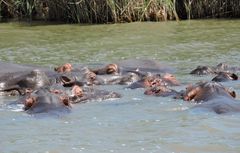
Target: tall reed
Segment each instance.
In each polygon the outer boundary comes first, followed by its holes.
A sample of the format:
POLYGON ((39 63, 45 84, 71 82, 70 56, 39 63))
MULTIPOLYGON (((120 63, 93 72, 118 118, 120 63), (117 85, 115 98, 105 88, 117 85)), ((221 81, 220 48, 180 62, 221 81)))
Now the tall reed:
POLYGON ((189 18, 187 19, 197 18, 240 17, 240 0, 168 0, 0 0, 0 20, 3 18, 13 18, 33 20, 39 20, 58 21, 72 23, 107 23, 143 21, 155 21, 178 20, 181 18, 189 18))

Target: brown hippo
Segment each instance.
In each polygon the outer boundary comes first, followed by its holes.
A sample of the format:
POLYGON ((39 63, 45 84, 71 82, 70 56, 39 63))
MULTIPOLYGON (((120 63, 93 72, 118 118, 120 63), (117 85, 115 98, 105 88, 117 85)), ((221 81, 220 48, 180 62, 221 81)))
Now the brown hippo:
POLYGON ((236 112, 240 112, 240 102, 234 99, 236 97, 236 93, 226 88, 222 85, 216 82, 200 82, 196 84, 196 85, 188 87, 183 97, 184 100, 189 101, 193 101, 200 104, 198 104, 192 108, 197 109, 202 109, 212 111, 217 113, 218 114, 229 113, 236 112))

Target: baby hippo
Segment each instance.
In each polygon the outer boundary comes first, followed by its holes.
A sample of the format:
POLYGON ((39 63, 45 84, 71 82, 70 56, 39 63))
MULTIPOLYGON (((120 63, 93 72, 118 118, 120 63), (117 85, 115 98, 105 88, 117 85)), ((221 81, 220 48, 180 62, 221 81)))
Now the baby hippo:
POLYGON ((236 93, 226 88, 222 85, 216 82, 200 82, 193 86, 188 87, 183 97, 184 100, 189 101, 193 101, 199 104, 193 107, 193 109, 199 109, 203 110, 212 111, 218 114, 240 112, 240 102, 234 99, 236 97, 236 93))

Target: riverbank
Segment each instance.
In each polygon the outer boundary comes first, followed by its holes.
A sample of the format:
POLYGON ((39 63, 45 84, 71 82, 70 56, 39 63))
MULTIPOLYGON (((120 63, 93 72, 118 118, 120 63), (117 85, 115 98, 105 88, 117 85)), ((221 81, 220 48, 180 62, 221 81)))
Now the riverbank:
POLYGON ((68 23, 87 23, 91 24, 102 23, 119 23, 124 22, 147 21, 156 21, 177 20, 192 19, 215 18, 240 18, 240 0, 207 0, 203 1, 183 0, 109 0, 79 0, 81 1, 73 0, 17 0, 19 1, 11 0, 0 0, 0 21, 16 20, 25 21, 36 21, 40 20, 49 22, 50 21, 68 23))

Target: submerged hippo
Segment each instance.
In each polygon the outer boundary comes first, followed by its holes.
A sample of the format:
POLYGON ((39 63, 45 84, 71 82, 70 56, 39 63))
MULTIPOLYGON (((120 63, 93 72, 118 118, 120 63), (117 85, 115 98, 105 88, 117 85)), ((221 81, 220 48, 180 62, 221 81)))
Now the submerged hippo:
POLYGON ((20 98, 20 100, 24 105, 24 111, 25 111, 30 114, 41 113, 48 113, 52 111, 69 112, 71 107, 70 103, 69 98, 63 95, 61 95, 51 91, 47 88, 40 88, 32 93, 20 98))
POLYGON ((167 73, 163 75, 161 75, 159 74, 146 76, 142 78, 142 79, 138 81, 133 83, 126 88, 128 88, 132 89, 141 88, 145 88, 157 86, 176 86, 180 85, 179 81, 177 81, 177 79, 171 74, 167 73))
POLYGON ((129 72, 123 75, 97 75, 96 77, 96 81, 93 83, 100 85, 117 85, 115 84, 124 85, 129 85, 135 82, 140 80, 143 77, 141 76, 140 75, 136 73, 129 72))
POLYGON ((224 72, 220 72, 216 75, 218 76, 216 76, 211 80, 217 82, 222 82, 231 81, 238 80, 238 76, 234 73, 224 72))
POLYGON ((144 94, 146 95, 150 95, 163 97, 172 96, 175 98, 175 97, 179 97, 180 95, 180 93, 172 89, 170 89, 166 86, 156 86, 151 88, 150 88, 146 90, 145 90, 144 94))
POLYGON ((240 68, 238 67, 230 66, 224 63, 222 63, 218 64, 218 65, 214 67, 213 65, 213 67, 209 66, 199 66, 195 69, 190 72, 190 74, 201 75, 217 74, 221 72, 225 72, 232 73, 240 71, 240 68))
POLYGON ((167 66, 160 64, 158 61, 146 59, 127 59, 129 60, 125 60, 110 64, 107 65, 102 68, 100 68, 92 70, 95 74, 100 75, 111 74, 115 75, 118 74, 122 75, 127 73, 130 72, 137 71, 146 73, 149 72, 154 74, 159 73, 173 72, 173 69, 167 66))
POLYGON ((192 108, 203 109, 213 111, 219 114, 226 113, 236 112, 240 112, 240 102, 234 99, 236 97, 236 93, 226 88, 222 85, 216 82, 200 82, 193 86, 188 87, 183 97, 184 100, 189 101, 193 101, 200 104, 198 104, 192 108))
POLYGON ((74 104, 77 103, 83 103, 91 101, 100 101, 108 99, 116 98, 120 98, 121 96, 121 95, 115 92, 109 92, 105 90, 100 90, 87 87, 83 87, 83 88, 77 85, 76 85, 74 86, 73 86, 71 91, 71 95, 69 95, 70 99, 70 102, 74 104))
POLYGON ((3 92, 8 92, 17 91, 20 95, 24 95, 27 90, 32 90, 45 86, 49 86, 50 84, 49 80, 45 73, 43 71, 36 69, 32 71, 17 72, 11 73, 7 73, 1 76, 0 79, 0 91, 3 92))
POLYGON ((77 84, 78 85, 82 86, 85 85, 90 85, 97 84, 96 81, 96 74, 92 72, 86 67, 82 67, 81 69, 75 69, 71 71, 67 71, 59 73, 60 72, 48 72, 47 74, 50 80, 51 84, 56 84, 54 83, 61 84, 65 87, 70 87, 77 84))
POLYGON ((28 71, 26 72, 32 71, 36 69, 37 69, 44 72, 50 70, 49 68, 38 66, 22 64, 9 63, 1 61, 0 62, 0 76, 10 73, 24 72, 28 71))

